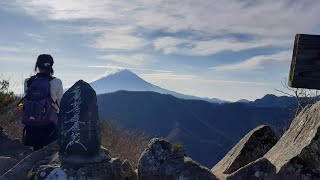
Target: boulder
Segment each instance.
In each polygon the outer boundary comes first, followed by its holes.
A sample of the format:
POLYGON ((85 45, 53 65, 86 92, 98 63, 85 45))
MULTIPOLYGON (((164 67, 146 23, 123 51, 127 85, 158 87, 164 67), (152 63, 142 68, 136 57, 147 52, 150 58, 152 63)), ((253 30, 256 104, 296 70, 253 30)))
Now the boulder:
MULTIPOLYGON (((30 179, 44 180, 45 179, 57 180, 68 179, 104 179, 109 180, 107 179, 118 180, 136 180, 137 176, 132 169, 129 163, 125 161, 123 162, 116 158, 104 159, 96 163, 83 164, 80 166, 72 166, 64 164, 58 163, 52 163, 55 161, 52 161, 43 165, 40 162, 38 166, 35 166, 29 174, 31 175, 30 179)), ((49 157, 46 159, 54 159, 53 157, 49 157)), ((110 155, 105 155, 108 157, 110 155)), ((104 152, 105 151, 99 151, 104 152)))
POLYGON ((13 158, 19 160, 20 160, 29 155, 32 151, 30 148, 22 144, 18 139, 14 139, 6 142, 0 145, 0 156, 4 156, 13 158))
POLYGON ((184 159, 184 163, 183 170, 179 176, 179 179, 194 180, 209 180, 218 179, 209 171, 211 170, 201 165, 197 162, 193 160, 189 157, 185 157, 184 159))
POLYGON ((63 96, 61 103, 60 111, 61 119, 61 137, 59 141, 60 149, 60 155, 64 163, 79 164, 83 163, 85 164, 89 162, 93 163, 100 159, 95 156, 99 156, 100 147, 101 143, 101 132, 99 124, 99 117, 98 112, 97 99, 96 94, 89 84, 79 79, 63 96))
POLYGON ((20 160, 22 159, 31 153, 32 151, 30 148, 22 144, 18 139, 14 139, 14 140, 9 137, 3 128, 0 127, 0 156, 9 157, 14 158, 12 159, 20 160))
POLYGON ((122 164, 122 169, 124 173, 124 176, 128 178, 127 179, 133 180, 137 180, 137 174, 133 169, 129 161, 128 160, 124 160, 122 164))
POLYGON ((276 173, 276 169, 275 166, 266 159, 265 158, 261 158, 257 160, 246 165, 247 166, 242 167, 236 171, 231 174, 227 175, 225 179, 228 180, 269 180, 274 179, 275 173, 276 173))
POLYGON ((41 162, 47 157, 52 155, 58 151, 58 146, 56 141, 52 143, 39 150, 32 153, 23 159, 17 164, 12 168, 5 173, 0 177, 1 180, 24 179, 27 177, 29 171, 38 163, 43 163, 41 162))
POLYGON ((185 157, 185 153, 183 148, 172 145, 171 143, 163 139, 155 138, 150 141, 147 149, 143 152, 139 160, 138 167, 138 180, 153 180, 176 179, 211 180, 216 178, 210 171, 210 170, 202 166, 194 161, 188 157, 185 157))
POLYGON ((271 129, 270 127, 265 125, 261 125, 251 131, 243 138, 239 142, 236 146, 230 150, 224 158, 213 167, 211 171, 218 177, 223 178, 226 174, 230 174, 236 171, 240 168, 256 160, 266 154, 276 143, 278 139, 275 133, 271 129))
POLYGON ((7 170, 11 169, 14 165, 18 163, 18 161, 14 159, 13 158, 0 156, 0 175, 4 174, 7 170))
POLYGON ((270 161, 276 168, 277 175, 277 179, 302 179, 307 180, 316 179, 320 179, 320 135, 320 102, 318 102, 311 106, 306 107, 293 121, 289 128, 277 143, 264 157, 270 161))

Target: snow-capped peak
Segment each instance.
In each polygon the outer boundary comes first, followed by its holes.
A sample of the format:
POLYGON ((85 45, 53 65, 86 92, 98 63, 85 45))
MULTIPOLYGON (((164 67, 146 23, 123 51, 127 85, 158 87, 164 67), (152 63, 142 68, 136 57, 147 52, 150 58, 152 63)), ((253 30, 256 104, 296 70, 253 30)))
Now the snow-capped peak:
MULTIPOLYGON (((100 94, 114 92, 121 90, 132 91, 150 91, 157 92, 163 94, 170 94, 179 98, 186 99, 195 99, 208 100, 206 99, 188 95, 181 94, 176 92, 164 89, 160 87, 154 85, 144 80, 137 75, 131 71, 127 69, 117 69, 102 76, 98 79, 90 83, 90 84, 97 94, 100 94)), ((214 99, 213 102, 217 102, 214 99)), ((219 99, 218 103, 221 103, 219 99)))

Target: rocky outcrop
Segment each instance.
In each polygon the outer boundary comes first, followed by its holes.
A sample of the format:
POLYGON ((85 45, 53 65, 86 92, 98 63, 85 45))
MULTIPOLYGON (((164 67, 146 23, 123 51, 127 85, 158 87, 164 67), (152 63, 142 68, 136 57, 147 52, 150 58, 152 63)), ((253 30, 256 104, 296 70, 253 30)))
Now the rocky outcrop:
POLYGON ((225 179, 228 180, 266 180, 270 179, 270 180, 274 178, 276 172, 276 168, 275 167, 271 162, 264 158, 261 158, 257 160, 246 165, 247 166, 242 167, 236 171, 231 174, 227 175, 225 179))
POLYGON ((250 163, 240 168, 236 171, 223 177, 222 179, 234 180, 257 179, 270 180, 268 179, 277 180, 297 179, 308 180, 320 179, 320 126, 320 102, 318 102, 311 106, 307 106, 293 121, 289 128, 276 144, 261 158, 250 163))
POLYGON ((320 179, 320 135, 320 102, 318 102, 310 107, 306 107, 294 120, 288 130, 277 143, 264 157, 270 161, 276 168, 277 176, 278 179, 302 179, 307 180, 316 179, 320 179))
POLYGON ((0 179, 3 180, 21 179, 25 179, 27 176, 30 170, 38 163, 44 163, 45 165, 45 162, 43 162, 47 157, 53 154, 58 151, 58 147, 59 147, 56 142, 54 142, 44 148, 34 152, 29 155, 23 159, 21 161, 8 171, 2 175, 0 179))
POLYGON ((150 141, 147 149, 143 152, 139 160, 138 169, 138 180, 146 180, 177 179, 207 180, 212 180, 217 178, 210 172, 210 170, 202 166, 188 157, 185 157, 184 150, 180 147, 175 146, 164 139, 155 138, 150 141))
POLYGON ((133 171, 130 165, 126 164, 128 162, 122 162, 116 158, 105 160, 101 162, 93 164, 82 165, 82 166, 77 168, 73 166, 64 166, 58 163, 58 164, 53 163, 54 161, 45 165, 39 165, 34 168, 29 174, 31 174, 31 179, 43 180, 46 179, 54 180, 69 179, 99 179, 106 180, 110 179, 117 180, 136 180, 137 178, 135 173, 132 174, 133 171))
POLYGON ((14 159, 9 157, 5 157, 1 156, 0 159, 0 176, 6 172, 7 170, 11 169, 14 165, 18 163, 17 160, 14 159))
POLYGON ((217 176, 221 178, 225 177, 228 174, 230 174, 236 171, 242 167, 256 160, 266 154, 276 143, 278 139, 274 133, 269 126, 262 125, 249 132, 243 139, 241 139, 237 145, 229 151, 225 157, 213 167, 211 171, 217 176))
POLYGON ((17 139, 11 139, 2 127, 0 127, 0 176, 2 177, 3 173, 4 174, 13 167, 22 159, 29 155, 32 151, 31 149, 25 146, 17 139))
POLYGON ((116 158, 110 158, 110 154, 104 154, 107 152, 102 147, 100 152, 103 160, 98 163, 81 164, 81 166, 72 166, 65 164, 61 163, 58 150, 59 148, 57 142, 53 142, 53 143, 39 150, 32 153, 21 161, 8 171, 0 177, 1 180, 24 179, 35 179, 39 180, 44 179, 58 180, 65 179, 103 179, 126 180, 137 180, 137 175, 133 170, 130 164, 126 161, 122 162, 122 161, 116 158))
POLYGON ((20 160, 22 159, 32 152, 32 150, 26 146, 21 143, 18 139, 11 139, 7 134, 4 129, 0 127, 0 156, 9 157, 14 158, 12 159, 20 160))

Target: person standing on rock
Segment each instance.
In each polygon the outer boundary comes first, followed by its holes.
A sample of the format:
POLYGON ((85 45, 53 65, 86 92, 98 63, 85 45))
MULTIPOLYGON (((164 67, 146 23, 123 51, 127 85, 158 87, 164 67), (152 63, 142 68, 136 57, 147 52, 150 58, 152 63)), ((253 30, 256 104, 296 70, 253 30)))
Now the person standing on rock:
POLYGON ((23 132, 23 143, 28 146, 32 146, 34 151, 38 150, 47 145, 53 141, 57 139, 58 123, 58 116, 60 104, 63 94, 63 87, 62 82, 59 78, 53 77, 54 72, 53 67, 54 61, 51 55, 45 54, 40 54, 37 59, 34 70, 37 74, 25 80, 24 87, 25 96, 18 105, 22 110, 22 122, 25 126, 23 132))

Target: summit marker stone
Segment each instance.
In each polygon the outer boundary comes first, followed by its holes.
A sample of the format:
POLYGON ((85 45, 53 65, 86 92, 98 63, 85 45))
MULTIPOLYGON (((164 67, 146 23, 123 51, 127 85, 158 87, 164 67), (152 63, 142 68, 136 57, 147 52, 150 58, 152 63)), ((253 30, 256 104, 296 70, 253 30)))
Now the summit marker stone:
POLYGON ((73 163, 79 163, 84 162, 99 154, 100 150, 101 140, 101 133, 99 125, 99 119, 98 112, 97 99, 96 94, 89 84, 82 80, 77 81, 64 95, 61 102, 60 112, 61 116, 61 137, 59 141, 60 149, 60 154, 66 162, 73 163))

